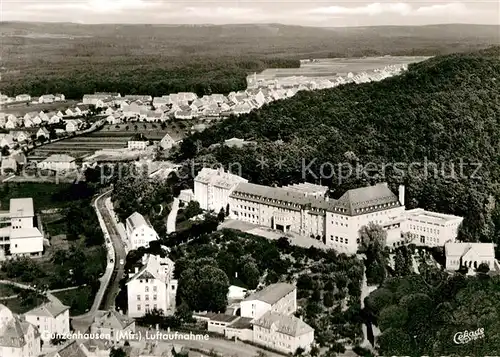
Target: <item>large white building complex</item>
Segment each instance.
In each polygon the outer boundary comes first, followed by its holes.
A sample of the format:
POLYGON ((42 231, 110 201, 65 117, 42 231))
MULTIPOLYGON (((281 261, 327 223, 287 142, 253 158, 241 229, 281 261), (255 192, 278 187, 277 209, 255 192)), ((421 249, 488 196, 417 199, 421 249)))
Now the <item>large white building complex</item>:
POLYGON ((136 268, 134 273, 130 274, 127 284, 128 304, 128 311, 127 315, 134 318, 143 316, 148 311, 155 309, 162 310, 165 315, 172 315, 175 310, 175 302, 177 290, 177 280, 173 279, 174 269, 174 264, 172 260, 153 255, 148 255, 143 257, 142 268, 136 268))
POLYGON ((10 200, 9 212, 4 212, 0 211, 0 260, 14 256, 38 256, 42 255, 43 249, 43 233, 37 228, 36 217, 34 211, 34 207, 32 198, 18 198, 10 200))
POLYGON ((132 249, 137 249, 140 247, 147 247, 151 241, 158 240, 158 236, 156 232, 150 223, 139 212, 135 212, 126 219, 126 234, 128 241, 129 247, 132 249))
POLYGON ((360 228, 372 222, 381 226, 387 231, 387 244, 392 247, 403 244, 408 237, 415 245, 437 246, 455 240, 462 217, 435 213, 419 209, 405 211, 404 203, 405 188, 401 185, 397 196, 392 192, 386 183, 349 190, 338 199, 332 199, 327 196, 328 188, 307 183, 283 187, 271 187, 249 183, 241 177, 218 170, 204 168, 194 180, 194 199, 200 203, 200 208, 217 210, 228 207, 232 218, 290 233, 312 237, 321 237, 327 246, 344 253, 355 254, 358 248, 360 228))

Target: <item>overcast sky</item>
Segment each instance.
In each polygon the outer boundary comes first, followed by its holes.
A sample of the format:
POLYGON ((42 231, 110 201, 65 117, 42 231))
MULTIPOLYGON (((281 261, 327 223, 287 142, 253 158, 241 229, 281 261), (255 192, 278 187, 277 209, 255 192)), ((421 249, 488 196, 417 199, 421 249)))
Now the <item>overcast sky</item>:
POLYGON ((410 0, 403 2, 387 0, 379 0, 375 2, 352 0, 348 2, 293 0, 223 0, 217 1, 201 0, 195 1, 169 0, 38 0, 26 1, 22 0, 0 0, 0 14, 1 20, 95 23, 208 24, 249 23, 277 23, 318 26, 359 26, 382 25, 416 25, 453 23, 500 24, 500 8, 498 0, 441 2, 437 1, 429 1, 425 2, 410 0))

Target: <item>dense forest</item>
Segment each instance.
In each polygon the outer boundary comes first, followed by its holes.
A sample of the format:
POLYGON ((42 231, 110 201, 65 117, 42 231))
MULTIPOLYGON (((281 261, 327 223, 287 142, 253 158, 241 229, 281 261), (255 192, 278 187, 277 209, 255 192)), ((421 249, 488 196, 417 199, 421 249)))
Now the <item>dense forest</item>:
POLYGON ((489 49, 470 53, 440 56, 412 65, 406 74, 379 82, 358 85, 350 84, 331 89, 312 92, 301 92, 292 99, 272 103, 245 116, 233 117, 184 140, 180 149, 179 159, 191 158, 198 162, 221 163, 239 171, 252 182, 270 185, 306 181, 329 185, 336 195, 350 188, 386 180, 394 190, 400 183, 407 187, 406 207, 418 207, 465 216, 460 238, 471 241, 492 241, 500 243, 500 216, 498 179, 500 172, 498 164, 500 129, 499 113, 500 105, 500 47, 494 47, 489 49), (234 137, 256 140, 259 144, 238 149, 225 147, 209 149, 210 145, 234 137))
POLYGON ((13 23, 5 22, 0 24, 2 35, 2 47, 0 91, 9 95, 28 93, 34 96, 50 93, 63 93, 69 99, 80 99, 84 94, 96 91, 111 91, 123 94, 147 94, 155 96, 183 91, 192 91, 200 95, 215 93, 225 93, 246 88, 246 76, 250 73, 259 72, 267 68, 299 67, 299 59, 334 57, 353 57, 395 55, 419 55, 428 56, 484 48, 499 41, 497 26, 462 25, 444 25, 413 27, 319 28, 272 24, 248 25, 199 26, 123 25, 94 25, 35 23, 13 23))

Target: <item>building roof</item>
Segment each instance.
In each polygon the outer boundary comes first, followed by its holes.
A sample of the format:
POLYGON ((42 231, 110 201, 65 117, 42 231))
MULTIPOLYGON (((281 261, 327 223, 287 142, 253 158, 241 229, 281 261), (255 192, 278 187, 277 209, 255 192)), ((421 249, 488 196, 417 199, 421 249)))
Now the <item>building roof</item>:
POLYGON ((112 310, 110 311, 98 311, 93 323, 96 327, 100 327, 111 328, 120 330, 124 329, 133 323, 134 323, 134 319, 130 319, 116 311, 112 310))
POLYGON ((242 301, 248 301, 257 300, 265 302, 271 305, 275 304, 277 302, 285 296, 296 289, 295 285, 290 284, 286 283, 278 283, 267 286, 263 289, 252 294, 242 301))
MULTIPOLYGON (((17 348, 21 348, 26 345, 27 342, 25 338, 27 332, 30 326, 33 328, 35 327, 29 323, 25 321, 21 321, 18 316, 13 316, 4 326, 0 327, 0 347, 17 348)), ((35 333, 38 334, 38 332, 35 333)))
POLYGON ((253 319, 252 318, 240 317, 239 319, 231 323, 228 327, 238 329, 252 329, 252 323, 253 319))
POLYGON ((468 253, 472 251, 476 253, 480 257, 491 259, 495 258, 494 247, 494 243, 455 243, 451 242, 445 244, 445 256, 461 257, 468 253))
POLYGON ((135 229, 137 227, 144 225, 151 227, 150 223, 144 218, 144 216, 137 212, 135 212, 129 216, 126 220, 126 225, 130 226, 132 228, 130 229, 135 229))
POLYGON ((237 318, 238 320, 239 316, 223 314, 213 314, 208 317, 210 317, 210 321, 220 322, 224 322, 229 323, 234 322, 237 318))
POLYGON ((127 284, 134 280, 141 279, 156 279, 161 281, 166 282, 167 278, 165 274, 165 263, 174 263, 168 258, 163 259, 157 256, 151 255, 142 258, 145 259, 145 263, 143 267, 139 271, 129 278, 127 284))
POLYGON ((398 197, 392 193, 385 183, 379 184, 372 186, 349 190, 339 200, 318 198, 308 195, 300 190, 292 189, 285 187, 272 187, 247 183, 240 183, 231 194, 232 197, 258 202, 264 202, 268 205, 279 207, 285 207, 290 210, 299 210, 306 207, 321 211, 323 210, 352 216, 359 215, 386 209, 392 206, 400 206, 398 197))
POLYGON ((389 204, 395 204, 400 205, 398 197, 391 191, 386 183, 380 183, 373 186, 369 186, 350 190, 345 193, 339 198, 338 202, 342 204, 348 210, 347 214, 354 215, 361 214, 365 210, 375 206, 383 206, 389 204))
POLYGON ((429 211, 420 208, 405 211, 405 214, 408 219, 415 221, 420 221, 423 223, 430 223, 438 225, 443 225, 448 222, 455 221, 460 221, 464 219, 458 216, 447 214, 438 213, 429 211))
POLYGON ((138 133, 134 135, 128 140, 131 141, 148 141, 148 140, 143 134, 139 133, 138 133))
POLYGON ((10 201, 10 210, 9 210, 11 218, 20 217, 34 217, 34 206, 32 198, 11 198, 10 201))
POLYGON ((75 158, 68 155, 62 154, 53 154, 46 158, 43 162, 58 163, 70 163, 75 161, 75 158))
POLYGON ((292 315, 284 315, 269 311, 260 318, 254 322, 254 326, 257 326, 276 331, 293 337, 297 337, 306 334, 315 330, 310 326, 300 319, 292 315))
POLYGON ((69 309, 69 307, 64 305, 60 302, 50 301, 29 311, 25 313, 25 315, 42 316, 50 317, 55 318, 69 309))
POLYGON ((195 179, 195 181, 205 184, 209 184, 214 186, 229 189, 241 183, 248 181, 239 176, 226 172, 222 168, 218 170, 207 168, 203 168, 198 174, 195 179))
POLYGON ((71 341, 71 342, 63 347, 59 350, 51 353, 46 356, 49 357, 56 357, 54 356, 63 357, 88 357, 87 355, 80 346, 80 344, 76 341, 71 341))

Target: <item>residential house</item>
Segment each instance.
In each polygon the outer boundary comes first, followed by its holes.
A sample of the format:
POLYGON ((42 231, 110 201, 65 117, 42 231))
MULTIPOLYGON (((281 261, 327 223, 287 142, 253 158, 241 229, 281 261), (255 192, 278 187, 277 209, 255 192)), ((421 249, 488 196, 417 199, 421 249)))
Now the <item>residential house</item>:
POLYGON ((10 200, 10 204, 9 211, 0 213, 0 239, 0 256, 41 256, 43 249, 43 235, 39 229, 35 224, 35 218, 34 207, 32 198, 18 198, 10 200))
POLYGON ((297 290, 294 285, 285 283, 278 283, 267 286, 263 289, 252 294, 240 302, 241 310, 241 316, 250 318, 257 319, 269 311, 285 315, 291 315, 296 312, 297 308, 296 300, 297 290))
POLYGON ((45 127, 41 127, 36 133, 36 135, 37 139, 43 136, 47 139, 51 138, 50 137, 50 133, 49 130, 45 127))
POLYGON ((184 203, 186 204, 194 200, 194 193, 192 189, 183 189, 185 190, 181 190, 179 194, 179 201, 184 203))
POLYGON ((125 96, 121 98, 126 101, 132 102, 136 101, 140 101, 144 103, 149 103, 153 100, 152 96, 148 95, 125 95, 125 96))
POLYGON ((102 113, 103 114, 109 116, 109 115, 113 115, 115 112, 115 110, 111 107, 109 107, 105 109, 102 113))
POLYGON ((126 233, 129 244, 130 249, 137 249, 140 247, 148 247, 150 242, 158 240, 159 238, 156 232, 150 223, 139 212, 135 212, 126 219, 126 233))
POLYGON ((77 115, 76 111, 75 110, 75 109, 68 108, 64 113, 66 116, 72 117, 77 115))
POLYGON ((307 352, 309 352, 314 341, 314 329, 303 321, 303 320, 292 315, 285 315, 269 311, 253 322, 253 342, 271 349, 290 354, 294 354, 300 348, 307 352))
POLYGON ((54 101, 65 101, 65 95, 63 94, 58 93, 54 95, 54 101))
POLYGON ((155 97, 152 102, 152 104, 155 109, 162 108, 168 106, 172 104, 170 97, 166 96, 162 96, 164 97, 155 97))
POLYGON ((129 318, 125 316, 114 310, 108 311, 98 311, 95 316, 93 321, 90 327, 90 334, 99 334, 109 335, 113 340, 113 342, 118 342, 123 339, 123 336, 130 336, 131 334, 135 334, 135 320, 129 318))
POLYGON ((59 117, 59 118, 63 118, 64 116, 64 114, 60 111, 58 111, 55 115, 59 117))
POLYGON ((6 147, 10 149, 14 147, 15 145, 13 136, 10 134, 4 134, 0 133, 0 148, 6 147))
POLYGON ((11 131, 8 133, 10 133, 15 141, 19 143, 25 142, 29 140, 30 138, 29 133, 24 131, 11 131))
POLYGON ((0 117, 0 128, 5 128, 5 126, 7 119, 4 113, 0 113, 3 114, 0 117))
POLYGON ((1 157, 1 153, 0 155, 0 174, 3 175, 9 173, 13 173, 17 172, 17 161, 12 157, 1 157))
POLYGON ((90 105, 86 104, 82 104, 84 105, 79 105, 75 107, 75 112, 76 112, 78 116, 83 116, 89 113, 90 111, 90 105))
POLYGON ((78 131, 79 127, 81 123, 81 120, 75 119, 77 120, 66 120, 65 131, 68 132, 74 132, 78 131))
POLYGON ((493 271, 495 264, 495 251, 493 243, 467 243, 452 242, 444 244, 446 260, 446 270, 455 271, 461 268, 477 269, 482 262, 488 265, 489 269, 493 271))
POLYGON ((55 100, 55 96, 51 94, 47 94, 39 97, 39 103, 53 103, 55 100))
POLYGON ((175 300, 178 282, 173 278, 174 264, 169 258, 163 258, 153 255, 148 255, 143 257, 141 268, 136 267, 135 272, 129 275, 129 281, 127 282, 128 306, 128 316, 135 318, 143 316, 145 313, 154 309, 161 310, 166 315, 173 315, 175 308, 175 300))
POLYGON ((47 114, 43 111, 42 111, 39 113, 39 117, 42 121, 47 122, 49 121, 49 118, 47 114))
POLYGON ((8 116, 7 119, 5 126, 5 129, 15 129, 18 125, 18 119, 14 116, 8 116))
POLYGON ((53 154, 42 161, 38 163, 38 168, 45 170, 64 171, 75 170, 77 167, 75 158, 68 155, 62 154, 53 154))
POLYGON ((142 134, 136 134, 130 138, 127 144, 128 149, 131 150, 145 150, 149 144, 149 140, 142 134))
POLYGON ((14 315, 8 308, 0 304, 0 312, 3 318, 0 322, 0 356, 11 357, 38 357, 41 353, 41 345, 40 334, 36 327, 26 321, 22 321, 19 317, 14 315))
POLYGON ((237 104, 233 109, 233 113, 236 115, 238 115, 250 113, 251 110, 253 109, 250 104, 246 103, 241 103, 243 104, 237 104))
POLYGON ((219 104, 214 103, 205 107, 202 113, 205 116, 212 117, 216 117, 220 116, 221 110, 218 105, 219 104))
POLYGON ((167 132, 160 142, 159 145, 163 150, 168 150, 172 148, 175 144, 175 141, 167 132))
POLYGON ((110 348, 101 341, 96 339, 83 342, 73 340, 54 351, 43 356, 45 357, 109 357, 110 353, 110 348))
POLYGON ((109 124, 118 124, 122 122, 121 118, 121 114, 117 112, 115 112, 115 113, 106 117, 106 122, 109 124))
POLYGON ((51 124, 57 124, 61 122, 61 117, 55 114, 49 113, 49 118, 48 123, 51 124))
POLYGON ((50 301, 29 311, 24 314, 25 320, 37 327, 41 334, 41 337, 44 342, 49 342, 52 336, 56 334, 68 334, 70 331, 70 326, 69 307, 64 305, 58 301, 50 301))
POLYGON ((26 128, 30 128, 34 126, 35 126, 35 124, 31 118, 24 118, 23 121, 23 126, 26 128))

